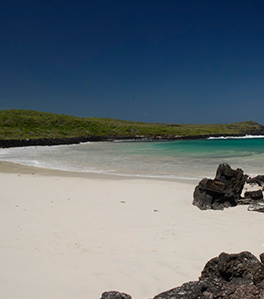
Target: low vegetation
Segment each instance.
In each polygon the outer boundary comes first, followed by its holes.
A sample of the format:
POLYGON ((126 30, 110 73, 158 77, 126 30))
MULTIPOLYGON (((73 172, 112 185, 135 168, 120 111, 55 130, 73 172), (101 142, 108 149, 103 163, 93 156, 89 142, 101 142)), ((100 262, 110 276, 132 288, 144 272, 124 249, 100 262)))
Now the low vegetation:
POLYGON ((262 130, 264 127, 253 121, 227 124, 212 124, 208 125, 186 124, 171 124, 147 123, 127 121, 105 118, 85 118, 63 115, 26 110, 2 110, 0 113, 0 139, 4 140, 9 139, 27 139, 50 138, 92 137, 94 136, 127 137, 141 137, 145 136, 149 137, 154 136, 167 137, 209 135, 222 135, 256 133, 262 130))

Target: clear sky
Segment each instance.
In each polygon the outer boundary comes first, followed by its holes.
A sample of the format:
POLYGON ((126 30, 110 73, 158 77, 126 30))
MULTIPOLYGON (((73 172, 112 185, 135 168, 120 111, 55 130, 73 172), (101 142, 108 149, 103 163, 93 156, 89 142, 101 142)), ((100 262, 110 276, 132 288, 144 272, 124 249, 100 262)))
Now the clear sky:
POLYGON ((0 0, 0 109, 28 109, 87 117, 106 117, 138 121, 174 123, 224 123, 251 120, 264 124, 264 0, 258 0, 15 0, 0 0))

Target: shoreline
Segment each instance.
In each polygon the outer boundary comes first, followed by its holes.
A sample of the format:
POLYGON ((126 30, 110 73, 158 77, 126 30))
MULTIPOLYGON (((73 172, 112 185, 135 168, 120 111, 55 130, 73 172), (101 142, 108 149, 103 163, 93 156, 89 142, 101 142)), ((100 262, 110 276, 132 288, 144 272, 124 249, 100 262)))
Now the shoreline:
POLYGON ((47 138, 25 139, 0 139, 0 148, 22 147, 33 146, 42 146, 65 145, 78 144, 88 142, 104 142, 127 141, 143 142, 164 141, 191 140, 206 139, 210 138, 227 137, 244 137, 248 135, 255 136, 263 135, 263 131, 259 132, 250 132, 243 134, 221 134, 199 135, 187 135, 181 136, 177 135, 169 136, 111 136, 90 136, 86 137, 82 136, 81 137, 59 138, 47 138))
MULTIPOLYGON (((46 168, 24 165, 18 163, 12 162, 0 161, 0 173, 24 174, 28 175, 29 174, 35 174, 44 176, 63 177, 81 178, 92 179, 96 179, 100 178, 101 179, 116 180, 120 179, 121 180, 124 178, 121 176, 117 176, 109 174, 98 173, 78 172, 55 169, 46 168)), ((126 179, 125 176, 124 179, 126 179)))
POLYGON ((33 174, 31 173, 47 176, 53 176, 70 177, 92 179, 118 180, 140 180, 161 181, 176 182, 188 184, 192 185, 198 183, 199 179, 175 178, 164 177, 144 176, 131 175, 113 174, 102 173, 90 172, 85 172, 71 171, 56 169, 32 166, 19 164, 14 162, 0 161, 0 173, 12 173, 33 174))

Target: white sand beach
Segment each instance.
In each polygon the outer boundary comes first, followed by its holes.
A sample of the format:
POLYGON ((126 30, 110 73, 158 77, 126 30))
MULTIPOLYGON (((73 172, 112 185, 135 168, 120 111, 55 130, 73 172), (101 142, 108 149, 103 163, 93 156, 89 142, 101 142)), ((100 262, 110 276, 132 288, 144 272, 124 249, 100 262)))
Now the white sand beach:
POLYGON ((99 298, 104 291, 116 290, 128 293, 135 299, 148 299, 161 292, 180 285, 185 282, 197 279, 206 262, 224 251, 231 253, 247 250, 258 256, 264 249, 264 213, 248 212, 245 205, 223 211, 201 211, 192 205, 192 193, 197 182, 190 183, 171 181, 137 179, 96 175, 86 175, 29 168, 2 163, 0 167, 1 196, 0 201, 0 298, 11 299, 17 298, 22 299, 36 298, 41 299, 76 299, 99 298))

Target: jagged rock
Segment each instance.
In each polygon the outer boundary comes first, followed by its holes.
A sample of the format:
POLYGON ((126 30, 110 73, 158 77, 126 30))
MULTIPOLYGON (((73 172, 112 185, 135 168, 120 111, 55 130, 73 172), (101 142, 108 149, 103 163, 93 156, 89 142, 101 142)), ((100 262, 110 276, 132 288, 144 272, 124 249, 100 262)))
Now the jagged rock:
POLYGON ((264 253, 261 253, 259 256, 261 263, 264 264, 264 253))
POLYGON ((221 182, 225 184, 225 195, 229 197, 234 197, 234 199, 239 199, 241 195, 245 182, 248 176, 243 174, 243 170, 239 169, 234 170, 227 164, 220 164, 218 167, 216 174, 215 180, 221 182))
MULTIPOLYGON (((264 253, 260 254, 260 261, 253 255, 249 252, 245 251, 238 254, 231 254, 223 253, 207 262, 198 281, 191 281, 180 286, 156 295, 153 299, 228 299, 259 299, 264 298, 264 253)), ((132 299, 131 296, 126 294, 112 291, 103 293, 101 299, 132 299)))
POLYGON ((255 203, 255 201, 249 198, 242 198, 238 200, 237 199, 237 204, 240 205, 249 205, 255 203))
POLYGON ((125 293, 121 293, 116 291, 111 291, 107 292, 104 292, 101 297, 101 299, 131 299, 133 298, 129 295, 125 293))
POLYGON ((250 204, 248 208, 248 212, 249 211, 264 212, 264 202, 255 202, 257 203, 250 204))
POLYGON ((154 299, 228 299, 226 298, 235 299, 257 299, 264 298, 264 254, 260 255, 261 262, 253 255, 249 252, 244 251, 238 254, 232 254, 222 253, 217 257, 212 259, 206 264, 198 281, 188 282, 179 287, 167 291, 155 296, 154 299))
POLYGON ((263 199, 263 195, 262 190, 259 190, 255 191, 249 191, 245 192, 244 197, 247 198, 254 200, 261 200, 263 199))
POLYGON ((156 295, 153 299, 195 299, 199 298, 202 299, 215 298, 213 297, 215 293, 220 294, 225 291, 223 289, 223 284, 216 281, 210 280, 204 280, 202 281, 196 281, 185 283, 181 286, 170 290, 159 294, 160 295, 156 295))
POLYGON ((193 198, 193 204, 202 210, 210 209, 221 210, 227 207, 236 206, 238 201, 241 197, 241 193, 243 189, 245 183, 248 176, 243 174, 243 171, 240 169, 233 170, 228 164, 220 164, 217 169, 215 179, 210 179, 206 178, 202 179, 196 187, 194 191, 193 198))
POLYGON ((248 178, 246 182, 249 184, 253 185, 257 184, 259 186, 264 186, 264 175, 257 175, 257 176, 252 178, 248 178))
POLYGON ((230 294, 228 298, 233 299, 248 299, 263 298, 259 296, 262 294, 261 293, 259 289, 254 285, 242 285, 237 288, 236 288, 232 294, 230 294))
POLYGON ((250 205, 248 209, 249 210, 251 211, 260 209, 261 211, 261 205, 264 204, 263 195, 262 190, 258 190, 256 191, 249 191, 245 192, 244 196, 245 197, 238 200, 237 199, 237 204, 242 205, 250 205))
POLYGON ((245 251, 238 254, 232 254, 222 253, 217 257, 210 260, 205 266, 201 274, 200 280, 208 279, 212 279, 224 283, 228 282, 234 284, 250 284, 264 279, 263 264, 253 255, 249 252, 245 251))

